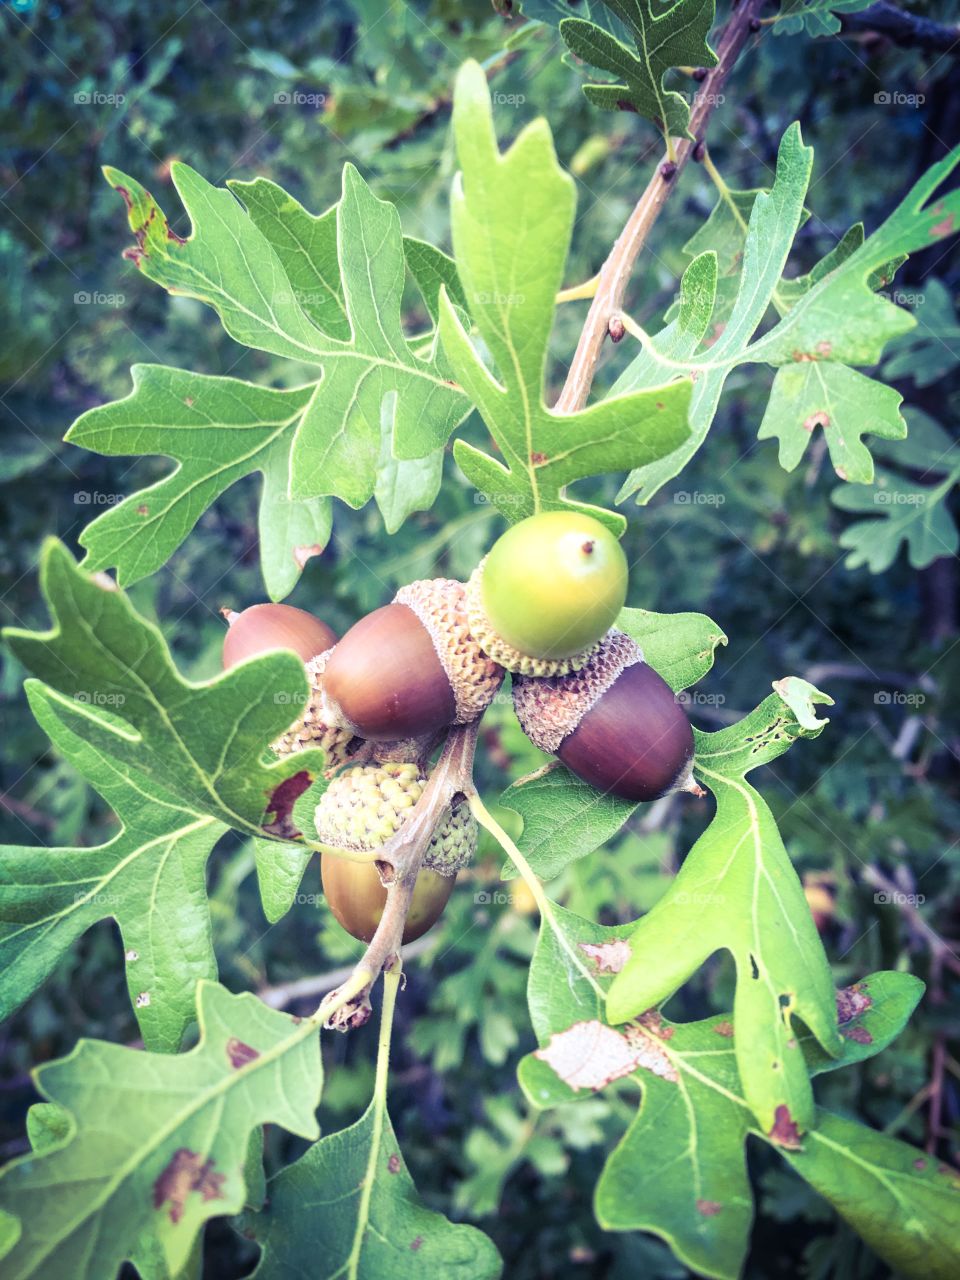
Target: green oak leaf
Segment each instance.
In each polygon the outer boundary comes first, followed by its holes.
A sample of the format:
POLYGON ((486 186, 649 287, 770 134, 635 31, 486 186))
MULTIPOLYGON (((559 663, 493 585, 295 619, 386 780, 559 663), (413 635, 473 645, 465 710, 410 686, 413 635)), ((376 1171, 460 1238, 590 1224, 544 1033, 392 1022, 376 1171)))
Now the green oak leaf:
POLYGON ((923 388, 938 381, 952 371, 960 361, 960 330, 952 294, 942 280, 932 277, 924 281, 922 288, 913 298, 913 315, 917 322, 916 328, 896 338, 888 344, 882 366, 883 377, 891 381, 910 378, 917 387, 923 388))
POLYGON ((283 268, 296 302, 317 327, 332 337, 344 341, 350 341, 351 329, 346 310, 337 249, 337 209, 335 205, 320 215, 312 215, 292 196, 273 181, 260 177, 252 181, 228 180, 227 186, 242 203, 250 219, 272 246, 283 268))
POLYGON ((48 682, 27 681, 27 694, 35 716, 56 747, 114 810, 121 827, 111 841, 94 848, 6 847, 0 854, 0 1016, 8 1016, 43 982, 75 939, 100 919, 115 918, 123 939, 128 988, 144 1038, 150 1048, 176 1050, 192 1018, 195 981, 216 975, 205 881, 206 860, 227 827, 260 836, 275 855, 261 855, 261 883, 290 878, 288 840, 298 833, 291 814, 295 797, 323 768, 323 753, 315 750, 284 761, 266 759, 266 745, 287 727, 297 700, 306 693, 302 663, 291 654, 274 654, 248 662, 206 684, 189 684, 177 673, 158 629, 135 613, 121 592, 105 588, 79 570, 61 544, 51 541, 43 552, 42 585, 55 625, 49 633, 5 632, 11 651, 48 682))
POLYGON ((841 485, 830 494, 833 502, 839 509, 876 518, 858 521, 848 526, 839 537, 839 545, 851 551, 845 561, 847 568, 868 567, 871 572, 882 572, 893 564, 902 545, 906 545, 909 563, 915 568, 923 568, 941 556, 955 555, 960 547, 960 534, 946 501, 960 480, 960 458, 955 440, 932 418, 916 408, 907 409, 909 436, 903 440, 879 443, 876 451, 887 465, 876 470, 873 486, 841 485))
POLYGON ((714 819, 692 849, 670 888, 638 925, 631 939, 631 955, 612 985, 608 998, 608 1017, 618 1024, 667 999, 718 949, 730 950, 737 968, 734 1020, 739 1029, 737 1063, 745 1094, 766 1134, 786 1122, 804 1132, 812 1122, 813 1100, 808 1073, 798 1046, 796 1020, 801 1019, 831 1054, 839 1049, 829 967, 800 885, 767 805, 745 778, 750 771, 781 756, 798 737, 816 737, 827 722, 816 718, 814 707, 832 700, 805 681, 789 678, 774 685, 776 692, 743 720, 714 734, 696 731, 695 777, 713 792, 717 806, 714 819))
POLYGON ((258 520, 263 576, 272 599, 281 599, 293 589, 306 559, 321 552, 329 539, 332 517, 330 499, 290 499, 293 434, 316 388, 311 385, 289 390, 263 388, 237 379, 202 375, 157 365, 134 365, 132 370, 133 392, 125 398, 88 411, 75 421, 66 436, 67 441, 103 455, 159 455, 174 458, 178 465, 170 475, 103 512, 82 531, 79 542, 89 552, 85 566, 94 571, 116 564, 118 581, 125 586, 156 572, 182 543, 208 506, 236 481, 256 470, 263 475, 263 490, 258 520))
POLYGON ((636 52, 603 27, 579 17, 564 19, 560 25, 560 34, 574 56, 619 78, 615 84, 585 84, 582 91, 592 104, 607 110, 631 108, 654 122, 666 136, 689 136, 690 102, 679 93, 664 88, 665 73, 679 66, 713 67, 718 59, 706 41, 715 18, 715 0, 603 0, 607 8, 620 19, 635 41, 636 52))
MULTIPOLYGON (((704 300, 684 318, 682 311, 663 331, 644 342, 644 348, 614 386, 614 394, 649 386, 669 375, 689 374, 696 379, 690 412, 691 436, 674 454, 632 472, 619 493, 619 502, 636 493, 638 503, 646 503, 666 482, 678 474, 702 444, 713 420, 726 377, 738 365, 760 362, 787 369, 795 365, 876 365, 886 343, 916 326, 915 317, 877 292, 908 254, 953 235, 960 208, 960 190, 935 198, 935 193, 960 161, 960 147, 928 170, 881 226, 859 244, 859 231, 850 232, 823 265, 795 283, 781 277, 801 217, 812 164, 812 151, 801 144, 798 125, 791 125, 781 141, 774 187, 756 197, 749 221, 738 293, 725 327, 707 349, 698 350, 710 323, 704 300), (779 296, 781 319, 759 338, 753 339, 759 324, 779 296)), ((864 428, 860 401, 850 390, 864 386, 846 373, 824 377, 842 414, 830 430, 844 443, 834 445, 861 476, 872 477, 872 461, 858 442, 864 428)), ((797 457, 797 445, 810 438, 781 420, 805 399, 796 388, 810 386, 809 403, 816 408, 823 395, 814 395, 814 375, 805 369, 781 380, 768 426, 791 436, 787 457, 797 457)), ((878 436, 899 434, 892 392, 879 392, 867 383, 878 436)), ((687 267, 680 289, 692 271, 704 278, 704 253, 687 267)))
POLYGON ((501 1274, 501 1260, 490 1238, 472 1226, 453 1223, 421 1203, 405 1163, 383 1102, 376 1097, 359 1120, 348 1128, 324 1137, 268 1183, 268 1201, 261 1211, 243 1216, 243 1232, 262 1246, 263 1254, 254 1274, 257 1280, 281 1280, 294 1275, 308 1275, 317 1280, 349 1276, 359 1280, 432 1280, 440 1276, 454 1280, 493 1280, 501 1274))
MULTIPOLYGON (((441 448, 471 407, 439 361, 434 338, 425 357, 415 353, 402 330, 401 309, 405 269, 403 240, 396 208, 376 198, 351 164, 344 167, 342 197, 335 210, 314 218, 272 184, 243 184, 240 194, 250 205, 246 211, 230 191, 214 188, 186 165, 175 164, 171 175, 193 227, 188 239, 176 235, 148 191, 114 168, 105 170, 108 181, 124 196, 137 246, 127 252, 142 272, 172 293, 195 297, 216 309, 227 332, 239 342, 323 370, 292 432, 287 493, 296 501, 333 495, 358 508, 374 495, 381 448, 381 400, 390 391, 398 393, 392 450, 401 459, 421 458, 441 448), (330 240, 335 221, 339 284, 334 283, 330 240)), ((441 269, 437 255, 431 258, 435 273, 441 269)))
POLYGON ((874 466, 872 455, 862 441, 862 436, 868 433, 888 439, 901 439, 907 435, 907 424, 900 411, 903 396, 894 389, 872 379, 845 365, 824 361, 810 361, 781 367, 777 372, 758 434, 758 439, 779 438, 779 463, 787 471, 794 470, 804 454, 814 432, 822 430, 834 469, 841 479, 856 483, 869 483, 873 476, 874 466))
MULTIPOLYGON (((500 803, 522 815, 524 828, 518 845, 531 866, 542 879, 552 879, 571 862, 589 854, 614 837, 637 806, 632 803, 597 791, 561 766, 528 781, 517 782, 502 792, 500 803)), ((696 613, 659 614, 644 610, 626 609, 619 615, 616 626, 640 643, 645 659, 677 693, 697 683, 712 668, 716 646, 727 643, 727 637, 710 618, 696 613)), ((509 860, 501 873, 504 879, 514 878, 517 872, 509 860)))
POLYGON ((128 772, 158 796, 252 835, 297 838, 289 815, 296 796, 323 768, 323 752, 313 749, 282 760, 269 757, 268 747, 289 725, 308 689, 301 659, 282 651, 245 662, 209 681, 195 684, 180 677, 158 628, 135 612, 123 593, 87 576, 60 543, 50 538, 44 548, 40 581, 54 624, 48 633, 8 629, 3 633, 11 649, 23 665, 59 695, 58 706, 73 703, 72 728, 82 724, 82 735, 92 750, 116 755, 128 772))
POLYGON ((0 1206, 20 1222, 20 1234, 4 1258, 5 1280, 108 1280, 127 1259, 139 1262, 155 1252, 173 1276, 187 1263, 197 1234, 210 1216, 240 1212, 246 1200, 244 1174, 252 1131, 269 1121, 309 1140, 319 1135, 314 1113, 323 1083, 317 1022, 272 1011, 250 994, 234 995, 212 983, 202 982, 196 992, 200 1042, 186 1055, 160 1055, 95 1041, 82 1041, 70 1055, 36 1070, 37 1085, 43 1096, 71 1114, 71 1136, 12 1162, 0 1176, 0 1206))
POLYGON ((859 12, 869 7, 873 0, 781 0, 780 12, 773 26, 773 35, 792 35, 804 33, 812 38, 834 36, 841 30, 841 24, 837 14, 859 12))
POLYGON ((47 848, 8 846, 0 850, 0 1017, 7 1018, 37 990, 76 939, 105 917, 116 919, 122 939, 128 989, 145 1044, 154 1051, 176 1052, 194 1016, 194 989, 198 980, 217 976, 205 879, 207 858, 227 826, 178 803, 172 794, 140 787, 138 777, 129 775, 121 757, 87 744, 84 708, 33 682, 27 693, 35 717, 58 750, 112 807, 122 826, 115 838, 98 847, 47 848))
POLYGON ((466 475, 511 522, 544 509, 587 510, 619 534, 625 526, 624 518, 602 509, 577 503, 564 496, 565 486, 592 475, 629 468, 671 452, 686 437, 690 382, 683 380, 634 394, 616 395, 573 415, 556 414, 544 405, 543 386, 549 336, 572 231, 575 200, 574 181, 558 166, 548 125, 541 118, 526 127, 506 154, 498 151, 486 78, 477 63, 467 62, 458 75, 454 98, 454 129, 461 168, 452 193, 452 224, 456 264, 476 327, 499 372, 502 383, 484 366, 448 296, 442 297, 439 328, 443 347, 457 380, 477 406, 503 458, 503 463, 458 439, 454 456, 466 475))
POLYGON ((717 265, 714 253, 701 253, 687 268, 681 280, 680 310, 676 319, 646 346, 612 387, 615 394, 662 381, 668 368, 673 374, 696 366, 696 378, 690 408, 691 436, 673 453, 631 472, 618 495, 619 502, 636 493, 638 503, 646 503, 669 480, 679 473, 701 446, 712 423, 727 376, 768 311, 804 213, 804 200, 809 182, 814 152, 803 144, 798 124, 788 128, 780 143, 774 184, 769 192, 759 192, 753 201, 736 299, 722 331, 705 354, 696 355, 710 324, 716 299, 717 265))
MULTIPOLYGON (((521 1060, 517 1075, 530 1104, 544 1110, 586 1097, 621 1076, 642 1089, 642 1101, 627 1133, 607 1161, 595 1193, 595 1212, 605 1230, 647 1230, 663 1238, 683 1262, 699 1274, 730 1280, 741 1275, 754 1208, 743 1150, 748 1137, 770 1141, 754 1125, 737 1072, 735 1022, 730 1016, 677 1025, 651 1010, 632 1025, 629 1045, 604 1020, 605 994, 623 962, 631 926, 606 927, 581 919, 553 903, 543 921, 527 984, 529 1006, 540 1049, 521 1060)), ((956 1263, 958 1202, 950 1179, 926 1170, 915 1149, 820 1110, 799 1151, 776 1147, 889 1262, 907 1266, 907 1275, 922 1276, 919 1247, 934 1248, 933 1274, 945 1277, 956 1263)), ((899 1033, 924 990, 920 980, 903 973, 877 973, 836 995, 843 1037, 840 1056, 829 1058, 808 1033, 801 1034, 801 1048, 812 1075, 852 1064, 883 1050, 899 1033)))

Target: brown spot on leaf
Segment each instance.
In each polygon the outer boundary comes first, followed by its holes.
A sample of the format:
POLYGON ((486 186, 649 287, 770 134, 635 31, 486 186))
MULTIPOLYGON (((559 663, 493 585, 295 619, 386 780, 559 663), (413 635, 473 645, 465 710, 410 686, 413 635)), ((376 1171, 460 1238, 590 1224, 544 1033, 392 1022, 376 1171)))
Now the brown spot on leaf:
POLYGON ((423 1237, 418 1235, 411 1243, 410 1246, 411 1251, 416 1252, 422 1247, 423 1242, 423 1237))
POLYGON ((260 1055, 259 1051, 235 1037, 231 1037, 226 1044, 226 1052, 232 1067, 238 1069, 256 1060, 260 1055))
POLYGON ((121 255, 123 259, 131 261, 136 267, 140 267, 142 260, 145 255, 143 250, 138 247, 129 247, 123 250, 121 255))
POLYGON ((617 939, 606 943, 595 944, 591 943, 579 943, 580 948, 595 964, 598 972, 613 973, 619 973, 631 955, 631 949, 628 942, 623 939, 617 939))
POLYGON ((316 543, 311 545, 297 546, 293 548, 293 559, 302 570, 310 558, 322 554, 324 549, 323 545, 316 543))
POLYGON ((175 243, 179 245, 184 245, 187 243, 187 239, 178 235, 167 223, 166 230, 167 238, 175 243))
POLYGON ((829 357, 832 352, 832 343, 827 340, 822 340, 816 344, 816 352, 820 357, 825 358, 829 357))
POLYGON ((388 1172, 392 1174, 396 1174, 400 1172, 401 1164, 398 1154, 394 1153, 388 1158, 387 1165, 388 1172))
POLYGON ((548 455, 541 452, 533 451, 530 455, 530 460, 532 465, 539 466, 545 464, 548 460, 548 455))
POLYGON ((836 1002, 838 1022, 842 1026, 861 1016, 872 1005, 872 1001, 857 984, 852 986, 836 990, 836 1002))
POLYGON ((118 184, 114 189, 116 190, 123 200, 129 213, 133 211, 133 201, 128 188, 118 184))
POLYGON ((733 1025, 728 1021, 724 1020, 714 1026, 713 1031, 717 1034, 727 1038, 733 1037, 734 1031, 733 1025))
POLYGON ((865 1027, 859 1026, 855 1026, 842 1030, 841 1033, 844 1037, 857 1043, 865 1045, 874 1043, 872 1035, 865 1027))
POLYGON ((703 1199, 697 1199, 696 1204, 697 1212, 706 1217, 710 1217, 715 1216, 721 1212, 722 1206, 719 1202, 703 1199))
POLYGON ((770 1139, 777 1145, 787 1150, 798 1150, 802 1149, 799 1130, 796 1123, 793 1119, 789 1109, 785 1104, 779 1104, 775 1111, 774 1123, 769 1132, 770 1139))
POLYGON ((925 1168, 927 1163, 925 1159, 921 1157, 914 1160, 913 1162, 913 1166, 916 1170, 921 1171, 925 1168))
POLYGON ((824 428, 831 426, 831 421, 828 415, 822 409, 810 415, 804 420, 802 425, 804 430, 812 433, 817 426, 824 428))
POLYGON ((184 398, 184 404, 188 407, 193 407, 195 400, 193 397, 188 396, 184 398))
POLYGON ((144 517, 149 514, 149 508, 147 504, 139 504, 136 510, 136 515, 144 517))
POLYGON ((940 239, 952 233, 954 226, 954 216, 952 213, 931 227, 931 238, 940 239))
POLYGON ((182 1218, 187 1197, 192 1192, 199 1192, 205 1202, 215 1199, 224 1199, 222 1188, 226 1176, 215 1172, 213 1158, 204 1160, 201 1155, 186 1148, 179 1148, 154 1182, 153 1191, 153 1204, 157 1210, 169 1203, 168 1211, 171 1222, 176 1223, 182 1218))
POLYGON ((805 362, 813 362, 814 357, 808 353, 797 350, 792 351, 792 358, 794 362, 802 363, 805 362))
POLYGON ((622 111, 626 111, 636 113, 637 109, 629 100, 617 100, 617 108, 622 111))
POLYGON ((301 770, 279 784, 269 795, 265 811, 266 815, 273 815, 273 821, 263 823, 264 831, 287 838, 294 838, 300 835, 292 820, 292 811, 295 801, 311 786, 311 775, 305 770, 301 770))

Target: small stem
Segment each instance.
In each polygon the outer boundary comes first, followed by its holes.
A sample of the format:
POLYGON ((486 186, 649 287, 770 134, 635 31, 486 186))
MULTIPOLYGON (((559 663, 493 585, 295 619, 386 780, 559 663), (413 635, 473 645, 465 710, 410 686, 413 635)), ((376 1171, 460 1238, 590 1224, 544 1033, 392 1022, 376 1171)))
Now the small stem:
POLYGON ((557 304, 584 299, 592 299, 595 295, 600 282, 600 274, 598 273, 588 280, 579 285, 569 287, 558 292, 555 300, 557 304))
POLYGON ((581 957, 572 951, 567 940, 554 915, 553 905, 547 896, 539 879, 515 843, 491 814, 476 791, 472 788, 468 797, 471 809, 478 823, 491 833, 511 860, 532 893, 541 916, 541 922, 553 929, 559 946, 567 952, 573 968, 578 969, 584 980, 593 988, 601 1004, 605 999, 605 993, 592 974, 585 966, 581 957))
POLYGON ((517 846, 488 810, 478 793, 474 791, 469 798, 470 807, 478 823, 491 833, 511 859, 523 879, 530 889, 541 915, 550 916, 550 903, 543 889, 542 884, 517 846))
POLYGON ((395 1004, 401 976, 401 968, 399 963, 384 975, 384 991, 379 1036, 373 1101, 373 1121, 370 1146, 364 1178, 361 1183, 356 1225, 351 1251, 341 1274, 345 1274, 352 1280, 358 1278, 363 1241, 369 1225, 371 1207, 383 1137, 390 1052, 395 1004))

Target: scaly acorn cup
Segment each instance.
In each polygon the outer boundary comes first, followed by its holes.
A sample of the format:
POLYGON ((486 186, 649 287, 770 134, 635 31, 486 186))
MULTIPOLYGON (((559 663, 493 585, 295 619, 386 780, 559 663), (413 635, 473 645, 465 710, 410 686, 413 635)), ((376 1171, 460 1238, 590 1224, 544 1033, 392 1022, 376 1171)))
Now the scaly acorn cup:
POLYGON ((652 800, 679 789, 703 794, 692 778, 694 743, 691 726, 671 687, 644 660, 641 648, 621 631, 610 630, 583 669, 567 675, 543 678, 515 677, 513 688, 514 707, 525 733, 541 749, 557 756, 575 775, 601 791, 635 802, 652 800))
POLYGON ((428 735, 448 726, 468 724, 484 713, 503 679, 503 669, 487 656, 472 637, 467 617, 464 584, 444 578, 414 582, 398 591, 392 603, 372 612, 353 626, 338 643, 328 663, 324 678, 326 694, 341 721, 364 739, 391 740, 428 735))
MULTIPOLYGON (((317 806, 315 817, 318 838, 325 843, 349 850, 371 852, 384 845, 404 825, 427 782, 418 764, 389 762, 379 766, 356 766, 345 771, 332 782, 317 806)), ((410 942, 421 936, 437 921, 449 898, 458 872, 471 861, 477 845, 477 826, 466 802, 456 805, 438 827, 424 856, 404 930, 403 942, 410 942)), ((321 854, 321 873, 324 892, 333 913, 343 927, 361 941, 370 942, 381 917, 387 896, 374 861, 360 864, 327 852, 321 854)))
POLYGON ((304 665, 310 687, 303 712, 284 734, 272 744, 272 749, 281 757, 310 748, 320 747, 326 755, 327 777, 361 749, 364 745, 350 728, 341 724, 326 700, 323 680, 326 664, 334 650, 330 649, 313 658, 304 665))
POLYGON ((544 512, 520 521, 501 536, 471 576, 467 589, 469 620, 474 635, 482 650, 511 672, 526 676, 558 676, 583 668, 622 609, 626 597, 628 569, 622 548, 612 533, 592 517, 574 512, 544 512))

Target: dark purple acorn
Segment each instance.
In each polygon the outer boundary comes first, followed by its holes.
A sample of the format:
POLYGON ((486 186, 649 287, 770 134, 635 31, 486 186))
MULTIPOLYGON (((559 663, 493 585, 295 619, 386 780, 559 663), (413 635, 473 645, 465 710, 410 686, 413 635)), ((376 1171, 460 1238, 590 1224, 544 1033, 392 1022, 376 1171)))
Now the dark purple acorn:
POLYGON ((692 728, 673 691, 656 671, 645 662, 639 646, 622 632, 611 630, 583 669, 561 677, 514 677, 514 705, 525 732, 538 747, 557 756, 577 776, 603 792, 636 802, 653 800, 676 790, 700 791, 692 777, 694 746, 692 728))

